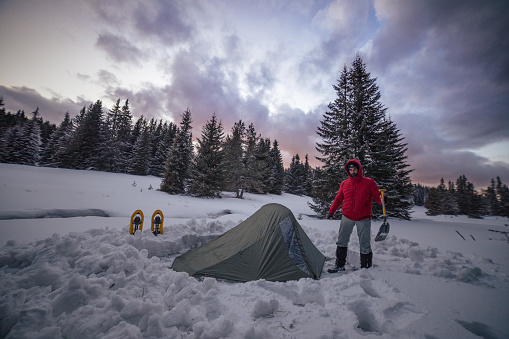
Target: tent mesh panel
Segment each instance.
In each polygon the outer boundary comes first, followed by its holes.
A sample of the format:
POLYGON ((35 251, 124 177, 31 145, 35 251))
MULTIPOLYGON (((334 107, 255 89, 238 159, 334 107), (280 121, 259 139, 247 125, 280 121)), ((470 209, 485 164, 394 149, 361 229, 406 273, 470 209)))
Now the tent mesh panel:
POLYGON ((291 219, 289 216, 281 221, 279 225, 283 235, 284 241, 290 257, 297 267, 307 274, 310 274, 307 267, 306 262, 302 254, 301 247, 291 219))

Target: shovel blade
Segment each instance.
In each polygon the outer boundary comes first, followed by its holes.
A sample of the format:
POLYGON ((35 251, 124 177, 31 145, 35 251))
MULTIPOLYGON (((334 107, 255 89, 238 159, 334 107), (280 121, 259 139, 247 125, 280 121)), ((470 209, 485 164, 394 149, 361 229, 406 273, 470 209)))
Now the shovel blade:
POLYGON ((385 240, 389 234, 390 226, 388 222, 384 222, 380 227, 377 236, 376 234, 375 241, 377 242, 385 240))

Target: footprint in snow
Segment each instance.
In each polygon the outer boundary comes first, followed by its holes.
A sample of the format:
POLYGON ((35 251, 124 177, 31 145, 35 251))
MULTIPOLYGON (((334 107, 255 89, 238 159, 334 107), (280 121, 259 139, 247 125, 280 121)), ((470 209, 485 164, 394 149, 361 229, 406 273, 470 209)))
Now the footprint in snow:
POLYGON ((425 313, 418 308, 412 304, 407 302, 398 302, 392 306, 387 308, 383 311, 384 321, 384 328, 395 328, 399 330, 405 328, 415 321, 422 317, 425 313))

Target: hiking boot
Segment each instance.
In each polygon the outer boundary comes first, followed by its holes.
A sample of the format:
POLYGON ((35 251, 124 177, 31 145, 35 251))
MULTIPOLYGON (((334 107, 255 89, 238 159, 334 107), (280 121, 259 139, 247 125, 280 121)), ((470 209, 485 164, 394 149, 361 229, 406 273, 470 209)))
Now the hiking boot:
POLYGON ((328 269, 328 272, 331 273, 336 273, 341 271, 345 271, 345 267, 343 266, 335 266, 332 268, 328 269))
POLYGON ((328 270, 329 273, 336 273, 340 271, 345 271, 345 266, 340 264, 340 260, 336 259, 335 266, 329 269, 328 270))
POLYGON ((371 252, 367 254, 360 254, 361 266, 361 268, 370 268, 372 265, 372 259, 373 253, 371 252))

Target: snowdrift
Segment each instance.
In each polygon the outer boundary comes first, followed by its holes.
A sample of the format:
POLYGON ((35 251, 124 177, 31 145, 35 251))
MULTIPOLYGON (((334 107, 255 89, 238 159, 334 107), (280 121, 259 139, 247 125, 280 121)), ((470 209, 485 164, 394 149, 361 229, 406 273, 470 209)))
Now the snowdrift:
MULTIPOLYGON (((158 178, 92 172, 59 170, 0 164, 1 212, 37 209, 101 209, 111 217, 82 216, 66 218, 20 219, 0 220, 0 337, 13 338, 78 338, 395 338, 504 338, 509 336, 509 281, 509 245, 505 236, 488 230, 506 231, 509 220, 500 218, 473 220, 462 217, 429 217, 417 208, 412 222, 391 220, 391 234, 385 242, 373 243, 375 267, 342 275, 324 273, 319 281, 307 278, 283 283, 258 280, 245 283, 234 283, 208 278, 194 278, 170 268, 176 257, 213 239, 233 228, 267 203, 278 202, 290 208, 309 237, 319 250, 330 258, 334 255, 338 221, 312 219, 306 197, 246 195, 243 201, 226 196, 222 199, 203 200, 180 196, 171 196, 146 188, 158 186, 158 178), (165 234, 156 236, 149 232, 128 235, 128 225, 131 213, 139 207, 148 214, 159 208, 165 213, 165 234), (65 187, 59 181, 74 183, 65 187)), ((358 242, 353 232, 348 259, 354 265, 358 260, 358 242)))

